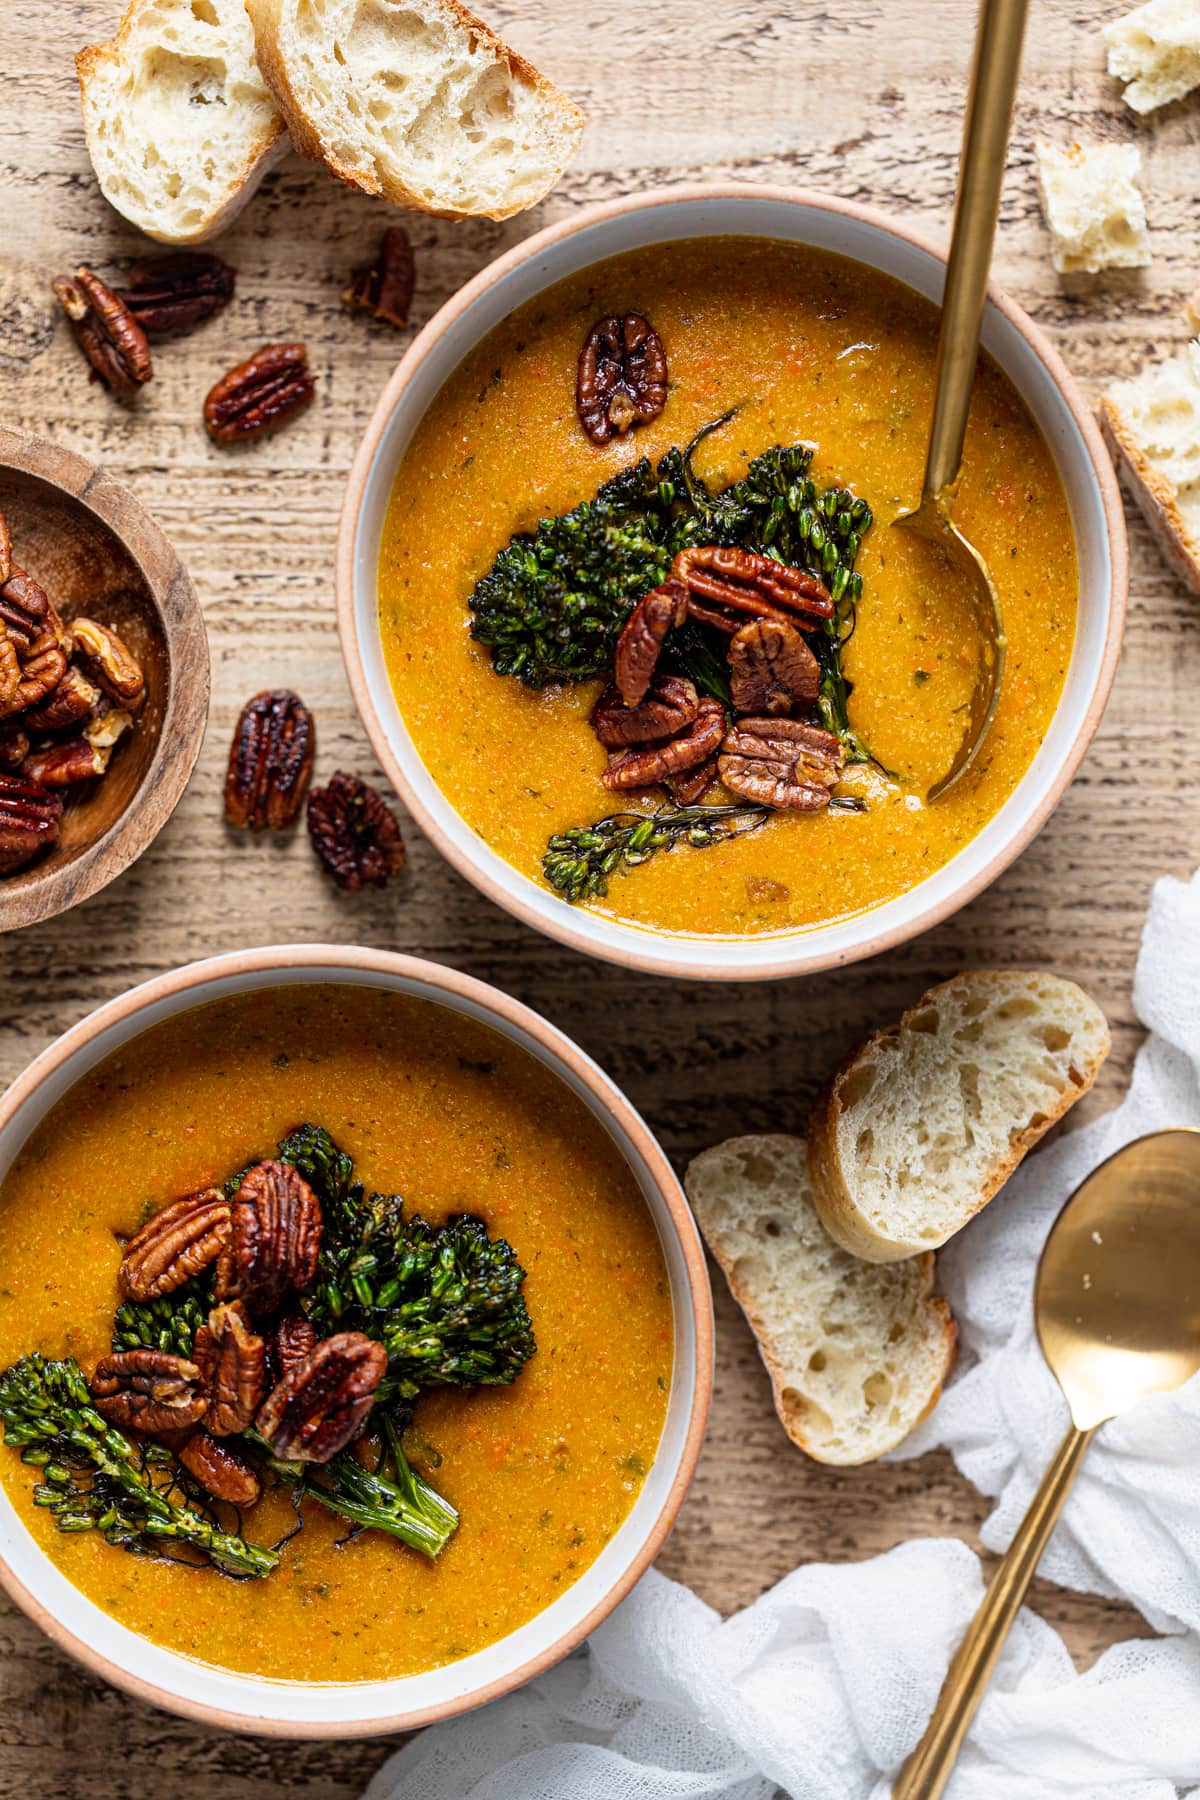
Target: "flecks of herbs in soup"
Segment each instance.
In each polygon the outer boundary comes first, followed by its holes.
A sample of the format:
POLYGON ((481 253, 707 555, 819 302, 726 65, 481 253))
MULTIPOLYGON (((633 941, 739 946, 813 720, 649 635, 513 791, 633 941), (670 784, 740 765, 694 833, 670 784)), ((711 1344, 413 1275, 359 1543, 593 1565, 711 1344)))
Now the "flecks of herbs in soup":
MULTIPOLYGON (((81 1079, 40 1124, 0 1189, 0 1363, 7 1367, 35 1348, 49 1358, 75 1358, 89 1377, 112 1348, 121 1244, 171 1199, 215 1186, 263 1156, 301 1120, 320 1120, 370 1189, 398 1195, 436 1231, 464 1211, 480 1215, 493 1244, 506 1239, 526 1275, 523 1292, 538 1349, 509 1386, 421 1389, 401 1444, 414 1473, 459 1514, 441 1554, 428 1558, 375 1528, 353 1537, 347 1519, 307 1499, 299 1506, 304 1528, 284 1544, 264 1579, 227 1580, 212 1568, 124 1553, 95 1528, 64 1535, 31 1496, 54 1472, 25 1466, 11 1448, 0 1456, 4 1482, 37 1540, 66 1576, 106 1612, 151 1640, 209 1663, 264 1677, 340 1682, 396 1677, 428 1669, 490 1644, 535 1616, 581 1575, 623 1521, 657 1452, 672 1370, 672 1310, 659 1241, 633 1177, 600 1125, 551 1073, 491 1030, 429 1003, 354 987, 275 988, 210 1004, 151 1029, 81 1079)), ((264 1475, 265 1493, 239 1522, 250 1546, 276 1546, 296 1524, 293 1484, 264 1475)), ((338 1277, 354 1318, 354 1279, 374 1304, 388 1301, 362 1262, 338 1277)), ((153 1303, 178 1320, 188 1288, 153 1303)), ((236 1535, 238 1514, 214 1503, 215 1522, 236 1535)), ((390 1361, 385 1383, 414 1370, 390 1361)), ((323 1170, 303 1164, 319 1188, 323 1170)), ((333 1464, 309 1470, 325 1481, 333 1464)))
MULTIPOLYGON (((639 531, 653 511, 660 477, 672 482, 663 516, 677 520, 687 500, 689 541, 705 544, 705 507, 735 482, 765 487, 751 535, 768 552, 810 530, 796 561, 840 585, 836 662, 852 691, 832 694, 821 620, 799 619, 823 664, 821 699, 792 713, 838 735, 819 812, 764 812, 714 784, 702 804, 739 804, 727 827, 686 816, 676 836, 711 847, 641 856, 635 853, 587 890, 586 903, 627 921, 670 932, 746 934, 817 925, 887 901, 933 873, 982 828, 1023 776, 1054 715, 1075 638, 1077 571, 1069 509, 1049 450, 1010 382, 984 357, 976 378, 955 520, 988 561, 1001 595, 1008 641, 1007 671, 995 721, 973 768, 933 805, 924 797, 956 752, 980 646, 910 539, 886 523, 918 496, 933 394, 937 317, 934 307, 888 277, 835 256, 765 240, 721 239, 654 246, 597 265, 520 307, 465 358, 426 411, 397 475, 383 535, 379 599, 383 643, 394 691, 417 750, 454 806, 488 844, 532 879, 545 878, 547 841, 572 832, 553 878, 567 890, 574 850, 591 871, 646 813, 672 814, 682 804, 657 785, 613 794, 600 784, 610 756, 588 721, 605 679, 551 680, 536 688, 497 670, 492 647, 471 637, 499 573, 511 584, 514 534, 538 533, 521 577, 528 592, 545 593, 555 518, 594 498, 605 482, 649 459, 634 483, 639 531), (633 312, 651 321, 664 346, 670 386, 659 416, 598 448, 577 418, 574 387, 580 348, 599 317, 633 312), (732 408, 732 417, 696 442, 690 468, 703 487, 697 516, 679 453, 732 408), (616 816, 619 837, 579 838, 577 828, 616 816), (777 495, 786 531, 763 528, 777 495)), ((725 638, 688 630, 669 639, 662 667, 706 690, 705 649, 726 693, 725 638)), ((608 555, 576 584, 591 604, 627 554, 618 529, 608 555)), ((578 642, 585 605, 561 633, 567 664, 578 642)), ((520 631, 515 647, 495 649, 500 666, 513 666, 527 650, 520 631)))

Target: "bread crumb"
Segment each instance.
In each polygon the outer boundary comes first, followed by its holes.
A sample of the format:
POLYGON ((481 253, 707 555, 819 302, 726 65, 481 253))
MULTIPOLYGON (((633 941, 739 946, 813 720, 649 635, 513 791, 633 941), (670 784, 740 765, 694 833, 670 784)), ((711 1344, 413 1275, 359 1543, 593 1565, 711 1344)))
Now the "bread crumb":
POLYGON ((1039 192, 1046 222, 1052 235, 1054 268, 1060 273, 1095 272, 1110 268, 1138 268, 1150 263, 1146 216, 1137 182, 1142 158, 1136 146, 1105 143, 1061 147, 1039 139, 1035 145, 1039 192))
POLYGON ((1200 84, 1200 7, 1195 0, 1151 0, 1105 25, 1102 35, 1108 52, 1108 72, 1127 84, 1122 97, 1133 111, 1142 115, 1183 97, 1200 84))

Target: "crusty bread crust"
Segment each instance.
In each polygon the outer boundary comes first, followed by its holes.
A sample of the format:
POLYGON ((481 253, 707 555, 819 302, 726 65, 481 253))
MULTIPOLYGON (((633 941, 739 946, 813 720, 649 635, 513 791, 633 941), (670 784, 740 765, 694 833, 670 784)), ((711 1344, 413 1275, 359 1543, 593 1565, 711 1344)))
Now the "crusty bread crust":
POLYGON ((180 233, 147 217, 133 217, 124 211, 119 193, 108 178, 109 153, 94 129, 89 88, 124 61, 126 41, 135 29, 142 0, 130 0, 113 37, 105 43, 83 47, 75 56, 85 134, 90 159, 105 199, 149 237, 166 244, 189 245, 206 241, 228 227, 253 196, 264 175, 286 155, 289 148, 284 119, 277 116, 248 153, 241 168, 227 186, 224 198, 215 204, 210 216, 195 230, 180 233))
MULTIPOLYGON (((875 1437, 872 1448, 857 1456, 848 1450, 837 1453, 807 1434, 804 1398, 796 1390, 796 1373, 776 1349, 775 1330, 752 1285, 738 1276, 739 1260, 710 1220, 701 1219, 705 1239, 753 1333, 771 1385, 775 1410, 791 1441, 808 1456, 829 1466, 863 1466, 894 1448, 933 1410, 958 1353, 958 1330, 946 1300, 934 1292, 935 1256, 928 1251, 908 1260, 913 1287, 910 1297, 913 1322, 934 1358, 933 1376, 923 1405, 898 1432, 875 1437)), ((765 1134, 752 1140, 765 1146, 794 1152, 803 1166, 804 1141, 786 1134, 765 1134)))
MULTIPOLYGON (((348 161, 325 139, 316 120, 310 117, 292 82, 281 42, 282 0, 245 0, 255 37, 256 57, 262 74, 282 113, 294 148, 309 159, 323 163, 339 179, 370 194, 382 196, 390 202, 437 217, 456 218, 476 216, 459 208, 434 206, 400 180, 382 179, 371 157, 348 161)), ((582 132, 584 121, 583 113, 559 88, 457 0, 437 0, 439 4, 473 42, 473 47, 507 68, 512 75, 528 82, 582 132)), ((553 184, 553 177, 540 192, 504 208, 491 209, 483 215, 500 221, 513 216, 539 201, 553 184)))
MULTIPOLYGON (((1134 434, 1110 397, 1104 396, 1099 403, 1099 415, 1103 433, 1136 504, 1146 520, 1165 559, 1192 593, 1200 594, 1200 549, 1187 534, 1172 485, 1146 458, 1134 434)), ((1200 311, 1199 295, 1194 298, 1200 311)))
POLYGON ((256 59, 261 73, 279 107, 293 147, 310 160, 321 162, 340 179, 371 194, 378 194, 383 190, 371 167, 348 167, 324 147, 317 129, 304 112, 291 84, 286 63, 278 44, 281 8, 280 0, 245 0, 254 35, 256 59))
MULTIPOLYGON (((845 1088, 864 1058, 895 1039, 921 1013, 937 1005, 938 997, 959 983, 998 985, 1009 983, 1021 971, 967 971, 931 989, 903 1015, 900 1023, 872 1034, 850 1054, 817 1096, 808 1127, 808 1163, 817 1211, 827 1231, 844 1249, 870 1262, 885 1263, 905 1259, 928 1248, 928 1243, 884 1236, 863 1216, 844 1178, 838 1151, 839 1130, 845 1113, 845 1088)), ((1057 1101, 1011 1138, 1007 1152, 995 1161, 979 1192, 965 1205, 955 1230, 963 1228, 997 1193, 1031 1149, 1093 1084, 1111 1045, 1107 1033, 1097 1053, 1078 1070, 1080 1081, 1064 1088, 1057 1101)))

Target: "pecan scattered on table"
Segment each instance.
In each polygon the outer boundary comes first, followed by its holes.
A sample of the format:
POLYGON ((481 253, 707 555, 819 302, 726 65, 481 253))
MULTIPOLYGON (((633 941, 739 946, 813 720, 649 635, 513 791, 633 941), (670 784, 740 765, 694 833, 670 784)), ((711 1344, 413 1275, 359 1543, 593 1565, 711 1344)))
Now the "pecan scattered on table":
POLYGON ((675 675, 657 675, 643 701, 635 707, 627 706, 616 686, 606 688, 593 707, 589 722, 601 744, 610 749, 661 740, 672 736, 693 722, 699 709, 697 692, 690 680, 675 675))
POLYGON ((664 743, 635 747, 614 758, 603 773, 601 779, 608 788, 619 791, 658 783, 704 764, 718 749, 725 734, 726 724, 725 709, 720 701, 707 697, 699 701, 696 717, 683 731, 664 743))
POLYGON ((667 393, 667 362, 661 339, 643 314, 603 317, 589 331, 579 358, 576 387, 576 410, 585 431, 594 444, 601 445, 637 424, 649 422, 662 413, 667 393))
POLYGON ((232 740, 224 792, 226 818, 232 826, 257 832, 267 828, 280 832, 295 822, 309 786, 315 750, 315 729, 312 715, 295 693, 285 689, 259 692, 242 708, 232 740))
POLYGON ((212 252, 182 251, 137 261, 129 268, 126 287, 115 291, 146 336, 156 338, 187 333, 223 309, 233 297, 236 278, 235 270, 212 252))
POLYGON ((122 1428, 158 1432, 182 1428, 197 1423, 205 1414, 206 1404, 196 1363, 168 1352, 141 1348, 107 1355, 98 1362, 91 1386, 94 1404, 103 1417, 122 1428))
POLYGON ((375 262, 369 267, 354 270, 349 283, 342 293, 343 302, 348 308, 368 311, 377 319, 399 328, 406 327, 415 285, 415 264, 412 244, 404 227, 397 225, 387 228, 383 233, 375 262))
POLYGON ((216 1292, 219 1299, 245 1299, 257 1312, 272 1313, 291 1292, 305 1293, 315 1278, 322 1228, 321 1206, 309 1185, 290 1164, 271 1160, 256 1165, 247 1172, 232 1200, 230 1233, 217 1262, 216 1292))
POLYGON ((308 406, 315 395, 315 382, 308 367, 305 344, 297 342, 266 345, 246 361, 234 367, 213 386, 204 403, 204 420, 210 436, 218 443, 229 445, 257 438, 286 424, 308 406))
POLYGON ((248 1312, 241 1300, 214 1307, 196 1334, 192 1355, 200 1373, 201 1383, 207 1399, 206 1429, 217 1437, 245 1432, 251 1425, 266 1393, 266 1344, 253 1329, 248 1312))
POLYGON ((833 601, 827 589, 814 575, 755 552, 729 546, 701 546, 682 551, 675 559, 671 573, 687 590, 689 616, 731 635, 751 617, 772 618, 793 622, 797 615, 823 621, 833 616, 833 601))
POLYGON ((0 513, 0 586, 7 582, 12 572, 11 545, 11 538, 7 524, 2 513, 0 513))
POLYGON ((737 713, 774 716, 811 706, 819 694, 820 670, 817 660, 797 629, 783 620, 757 619, 741 627, 730 640, 728 655, 732 701, 737 713))
POLYGON ((37 706, 29 708, 24 715, 24 723, 36 731, 55 731, 68 728, 91 715, 101 698, 101 690, 80 667, 74 665, 69 667, 59 684, 37 706))
POLYGON ((828 805, 831 789, 844 767, 845 752, 838 738, 822 729, 793 720, 774 718, 741 718, 724 739, 718 761, 720 780, 735 794, 781 810, 818 811, 828 805))
POLYGON ((176 1453, 179 1461, 197 1483, 216 1498, 238 1507, 250 1507, 261 1495, 261 1484, 257 1474, 249 1462, 235 1451, 205 1430, 200 1430, 180 1447, 176 1453))
POLYGON ((20 774, 0 774, 0 873, 9 873, 29 862, 39 851, 53 844, 58 838, 64 802, 40 784, 20 774))
POLYGON ((170 1292, 214 1262, 228 1239, 231 1221, 231 1207, 220 1190, 212 1187, 177 1199, 153 1215, 126 1244, 118 1275, 119 1289, 125 1298, 142 1302, 170 1292))
POLYGON ((70 639, 76 657, 88 675, 113 699, 123 707, 136 710, 144 698, 144 676, 141 666, 122 639, 112 628, 93 619, 80 616, 70 626, 70 639))
POLYGON ((312 1324, 302 1313, 284 1313, 277 1321, 268 1339, 268 1366, 275 1383, 287 1376, 311 1354, 317 1342, 316 1332, 312 1324))
POLYGON ((683 583, 669 577, 665 582, 642 597, 633 607, 617 640, 614 655, 614 681, 627 706, 638 707, 649 690, 664 643, 670 631, 683 623, 688 610, 688 592, 683 583))
POLYGON ((388 1366, 384 1347, 356 1331, 340 1333, 317 1344, 312 1353, 277 1384, 258 1413, 257 1428, 280 1459, 327 1462, 353 1438, 371 1408, 377 1388, 388 1366))
POLYGON ((88 268, 82 265, 73 276, 56 276, 51 285, 64 310, 77 343, 92 367, 93 375, 119 397, 131 397, 153 377, 152 357, 146 335, 122 298, 88 268))
POLYGON ((399 822, 375 790, 355 776, 338 770, 324 787, 311 789, 308 800, 307 823, 313 848, 325 869, 343 891, 358 891, 368 884, 381 887, 404 867, 405 850, 399 822))

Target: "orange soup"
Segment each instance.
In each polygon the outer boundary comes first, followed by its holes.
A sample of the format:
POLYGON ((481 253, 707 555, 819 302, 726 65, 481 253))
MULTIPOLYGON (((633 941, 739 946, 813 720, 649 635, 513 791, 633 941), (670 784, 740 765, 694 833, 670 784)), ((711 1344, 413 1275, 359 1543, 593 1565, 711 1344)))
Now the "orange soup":
POLYGON ((953 759, 979 651, 965 618, 909 541, 887 523, 918 498, 933 395, 938 312, 893 279, 835 256, 772 241, 726 238, 659 245, 598 264, 524 304, 463 360, 423 417, 396 477, 383 537, 379 594, 382 640, 395 695, 418 752, 461 817, 499 854, 536 881, 549 837, 629 808, 655 811, 664 792, 609 793, 599 780, 609 758, 588 724, 600 679, 530 688, 494 670, 490 650, 470 637, 469 596, 510 537, 593 496, 603 481, 644 455, 655 461, 731 409, 734 417, 699 445, 694 467, 714 491, 743 476, 751 458, 778 445, 811 444, 816 485, 847 487, 874 512, 857 558, 863 591, 843 667, 853 684, 848 717, 876 762, 847 770, 844 786, 854 809, 772 814, 749 834, 702 849, 680 847, 641 863, 585 903, 629 923, 672 933, 759 934, 817 926, 892 900, 944 865, 1001 807, 1028 768, 1055 711, 1074 643, 1078 576, 1069 507, 1050 451, 1011 383, 985 358, 976 378, 955 520, 989 563, 1001 597, 1008 642, 1007 671, 995 720, 973 769, 933 804, 924 797, 953 759), (586 333, 603 315, 645 314, 662 339, 669 371, 667 402, 655 420, 598 448, 583 431, 575 409, 575 371, 586 333))
MULTIPOLYGON (((598 1122, 552 1073, 495 1032, 426 1001, 350 986, 276 988, 215 1002, 152 1028, 79 1081, 38 1127, 0 1188, 0 1366, 32 1350, 77 1358, 87 1375, 109 1348, 123 1238, 167 1200, 224 1180, 305 1119, 325 1124, 371 1188, 398 1193, 433 1224, 468 1210, 515 1248, 538 1349, 511 1386, 424 1392, 404 1442, 411 1464, 459 1510, 460 1526, 435 1562, 373 1529, 351 1539, 347 1522, 305 1501, 302 1527, 267 1578, 234 1582, 213 1571, 129 1554, 93 1530, 65 1536, 29 1499, 38 1476, 10 1447, 0 1451, 2 1478, 39 1544, 71 1581, 107 1613, 155 1642, 208 1663, 263 1677, 335 1682, 388 1679, 427 1670, 493 1643, 543 1610, 586 1569, 628 1514, 659 1445, 672 1369, 672 1307, 658 1235, 631 1172, 598 1122)), ((243 1520, 247 1538, 273 1544, 296 1524, 287 1489, 269 1490, 243 1520)))

